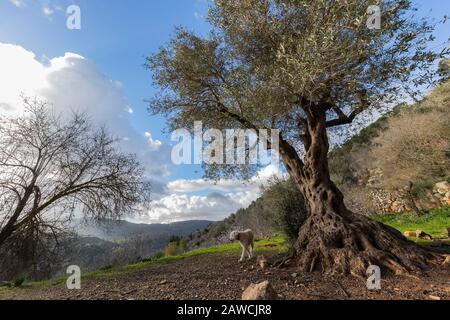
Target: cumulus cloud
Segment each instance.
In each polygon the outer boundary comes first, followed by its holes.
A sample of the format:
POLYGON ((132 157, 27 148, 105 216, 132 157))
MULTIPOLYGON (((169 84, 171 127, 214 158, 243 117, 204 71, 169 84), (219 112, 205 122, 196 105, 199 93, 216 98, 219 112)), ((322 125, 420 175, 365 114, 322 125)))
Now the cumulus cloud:
POLYGON ((134 114, 134 110, 129 106, 128 105, 125 109, 126 112, 130 114, 134 114))
POLYGON ((54 14, 54 10, 51 8, 47 6, 44 6, 42 9, 42 10, 44 14, 45 15, 49 17, 53 15, 54 14))
POLYGON ((25 5, 25 1, 23 0, 9 0, 10 3, 19 8, 24 7, 25 5))
POLYGON ((242 181, 234 179, 223 179, 217 182, 204 180, 205 179, 188 180, 182 179, 169 182, 168 185, 169 190, 180 193, 186 192, 188 193, 201 191, 207 189, 226 192, 234 191, 235 192, 248 190, 249 187, 259 186, 267 182, 270 178, 274 177, 283 178, 284 174, 280 170, 278 166, 270 165, 260 170, 259 172, 246 183, 242 181))
POLYGON ((158 147, 151 146, 148 139, 138 132, 130 123, 130 108, 124 97, 121 84, 108 78, 92 61, 74 53, 67 53, 63 56, 50 59, 46 64, 37 60, 34 53, 16 45, 0 43, 0 86, 2 93, 0 97, 0 111, 2 115, 20 115, 23 111, 21 95, 36 97, 49 101, 57 112, 67 116, 72 111, 86 112, 93 121, 100 125, 106 126, 112 133, 121 140, 121 147, 124 151, 136 153, 142 162, 148 169, 148 174, 155 176, 167 175, 169 169, 168 165, 170 158, 170 147, 162 145, 160 141, 151 139, 158 147))
POLYGON ((144 135, 147 140, 147 142, 151 150, 155 151, 159 150, 162 144, 162 142, 158 140, 156 140, 152 138, 152 134, 149 132, 145 132, 144 135))
POLYGON ((218 220, 222 219, 241 208, 247 207, 260 196, 260 187, 268 182, 273 176, 283 179, 287 177, 277 166, 269 165, 259 171, 257 175, 252 178, 246 183, 233 179, 227 179, 221 180, 216 183, 202 179, 190 180, 183 179, 172 181, 167 184, 167 190, 168 194, 153 202, 152 207, 150 211, 134 219, 140 222, 146 221, 154 223, 159 222, 172 222, 195 219, 208 220, 218 220), (193 192, 210 192, 206 195, 192 195, 193 192))
POLYGON ((130 219, 135 222, 157 223, 161 222, 168 223, 187 220, 219 220, 223 218, 242 207, 241 203, 235 199, 232 195, 214 192, 204 196, 195 195, 191 196, 184 194, 171 194, 154 202, 152 208, 147 214, 130 219))

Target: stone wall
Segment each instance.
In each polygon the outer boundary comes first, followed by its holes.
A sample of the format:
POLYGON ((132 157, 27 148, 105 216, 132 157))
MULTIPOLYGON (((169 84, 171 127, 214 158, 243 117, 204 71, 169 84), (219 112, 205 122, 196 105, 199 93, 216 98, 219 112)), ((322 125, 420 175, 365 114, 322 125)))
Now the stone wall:
POLYGON ((450 205, 450 183, 446 181, 442 181, 444 182, 440 182, 436 183, 433 189, 433 194, 442 204, 443 205, 450 205))

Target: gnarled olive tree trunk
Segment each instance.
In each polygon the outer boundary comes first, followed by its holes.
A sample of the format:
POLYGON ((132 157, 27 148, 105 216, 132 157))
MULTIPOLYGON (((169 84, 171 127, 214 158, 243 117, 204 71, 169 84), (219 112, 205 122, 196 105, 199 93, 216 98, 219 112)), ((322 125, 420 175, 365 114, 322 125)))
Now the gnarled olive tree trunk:
POLYGON ((328 164, 328 157, 329 146, 327 134, 325 110, 319 108, 308 115, 308 123, 303 140, 306 150, 304 161, 300 159, 295 149, 288 143, 282 139, 280 143, 280 153, 283 161, 289 173, 306 200, 310 214, 300 230, 296 246, 299 268, 303 271, 316 271, 332 273, 363 275, 370 265, 377 265, 383 269, 399 274, 422 270, 439 256, 409 241, 397 230, 372 220, 362 215, 354 213, 346 208, 343 195, 331 179, 328 164))

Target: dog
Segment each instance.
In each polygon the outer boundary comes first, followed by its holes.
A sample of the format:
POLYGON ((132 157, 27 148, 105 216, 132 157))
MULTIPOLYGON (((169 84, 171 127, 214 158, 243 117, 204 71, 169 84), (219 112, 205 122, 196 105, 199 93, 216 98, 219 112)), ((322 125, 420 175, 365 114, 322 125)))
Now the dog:
POLYGON ((231 232, 230 236, 230 240, 233 241, 239 241, 242 247, 242 252, 241 257, 238 262, 243 262, 247 253, 249 260, 253 258, 254 240, 254 235, 251 229, 248 229, 244 231, 235 231, 231 232))

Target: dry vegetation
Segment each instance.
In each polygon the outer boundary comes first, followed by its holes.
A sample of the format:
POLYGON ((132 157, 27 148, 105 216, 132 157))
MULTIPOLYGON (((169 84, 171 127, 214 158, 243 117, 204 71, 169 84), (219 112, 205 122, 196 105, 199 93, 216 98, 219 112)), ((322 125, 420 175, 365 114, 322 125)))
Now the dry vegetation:
POLYGON ((413 196, 421 208, 435 207, 439 202, 432 197, 433 186, 436 182, 448 180, 450 176, 450 105, 450 82, 447 81, 435 89, 422 101, 411 106, 399 105, 389 114, 383 117, 363 131, 340 148, 332 151, 330 159, 330 166, 333 173, 333 178, 343 189, 347 202, 355 211, 369 215, 378 213, 374 208, 373 200, 370 196, 370 192, 375 188, 391 191, 410 188, 413 196), (379 171, 379 176, 374 177, 375 170, 379 171))
POLYGON ((400 188, 404 186, 405 182, 421 182, 429 180, 435 182, 446 177, 450 171, 450 160, 449 156, 450 148, 450 116, 448 112, 450 108, 450 83, 446 83, 421 103, 412 108, 403 108, 398 115, 390 118, 387 123, 388 129, 381 132, 374 141, 374 145, 369 154, 369 163, 373 166, 382 168, 384 175, 382 186, 386 187, 400 188))

